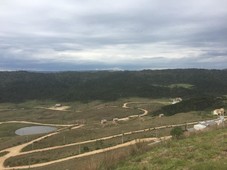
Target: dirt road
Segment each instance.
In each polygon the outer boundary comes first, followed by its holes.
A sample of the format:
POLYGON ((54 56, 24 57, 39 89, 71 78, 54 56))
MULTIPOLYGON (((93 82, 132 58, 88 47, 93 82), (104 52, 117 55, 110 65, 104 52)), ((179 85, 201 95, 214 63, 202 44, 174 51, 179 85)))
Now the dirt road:
MULTIPOLYGON (((152 128, 148 128, 140 130, 127 132, 123 134, 119 134, 101 138, 90 140, 74 143, 58 146, 41 149, 25 152, 21 152, 22 149, 27 146, 33 143, 34 142, 39 141, 45 138, 59 133, 60 132, 55 132, 44 136, 27 143, 17 146, 3 150, 0 152, 8 151, 9 153, 2 157, 0 157, 0 169, 22 169, 29 168, 28 164, 27 166, 24 166, 14 167, 10 168, 4 167, 4 161, 10 157, 14 157, 15 156, 20 155, 37 152, 45 151, 50 150, 67 147, 69 146, 78 145, 82 144, 95 142, 99 140, 105 140, 117 137, 121 137, 123 135, 128 135, 136 133, 142 133, 140 132, 150 131, 156 129, 160 129, 173 127, 178 126, 184 126, 185 124, 184 122, 184 124, 180 124, 161 126, 152 128)), ((81 157, 95 154, 104 152, 108 150, 112 150, 117 148, 131 145, 133 143, 132 141, 123 144, 114 146, 112 147, 99 150, 97 150, 86 153, 65 158, 57 160, 44 163, 36 164, 35 164, 31 166, 30 167, 38 167, 47 165, 72 159, 81 157)), ((199 122, 191 122, 186 124, 191 125, 199 122)), ((157 138, 155 138, 148 138, 153 140, 157 138)), ((81 125, 82 126, 78 126, 78 128, 83 126, 81 125)), ((144 139, 141 140, 144 141, 144 139)))
POLYGON ((144 113, 139 115, 139 117, 142 117, 147 115, 148 114, 148 110, 142 109, 143 108, 138 108, 138 110, 140 110, 144 112, 144 113))
MULTIPOLYGON (((137 108, 138 110, 143 111, 143 113, 139 115, 133 115, 123 118, 118 119, 119 121, 121 120, 125 121, 123 120, 129 120, 131 116, 132 117, 142 117, 147 115, 148 114, 148 110, 141 108, 137 108)), ((127 102, 123 104, 122 108, 129 109, 132 107, 128 107, 128 104, 137 103, 144 103, 142 102, 127 102)))
POLYGON ((14 123, 29 124, 40 125, 49 126, 64 127, 69 127, 78 125, 76 124, 55 124, 41 123, 36 122, 24 121, 8 121, 4 122, 0 122, 0 124, 5 124, 14 123))
MULTIPOLYGON (((20 145, 5 149, 0 151, 1 153, 4 152, 8 152, 7 154, 1 157, 0 158, 0 170, 4 169, 5 168, 4 165, 5 160, 9 158, 9 157, 13 157, 19 155, 20 155, 22 149, 31 144, 35 142, 40 141, 45 138, 55 135, 61 132, 61 130, 63 130, 66 128, 63 128, 61 129, 56 132, 51 133, 38 138, 26 143, 20 145)), ((79 125, 78 128, 82 127, 84 125, 79 125)))
POLYGON ((9 158, 9 157, 13 157, 19 154, 23 148, 33 143, 34 142, 36 142, 48 137, 58 134, 60 132, 54 132, 36 139, 24 144, 23 144, 13 147, 0 151, 3 152, 7 151, 8 153, 5 155, 1 157, 0 158, 0 169, 4 169, 5 168, 4 165, 5 160, 9 158))
POLYGON ((103 149, 96 150, 89 152, 78 155, 72 156, 65 158, 60 159, 53 161, 42 163, 40 163, 32 165, 21 166, 15 167, 7 167, 2 170, 19 169, 32 168, 45 166, 48 165, 65 161, 77 158, 85 157, 86 156, 93 155, 109 151, 124 147, 130 146, 131 145, 135 145, 136 143, 147 142, 156 142, 171 139, 171 136, 166 136, 168 137, 156 138, 148 138, 132 140, 132 141, 125 143, 103 149))
MULTIPOLYGON (((150 131, 157 129, 171 128, 172 127, 179 126, 183 126, 186 124, 179 124, 175 125, 169 125, 156 127, 143 129, 134 131, 126 132, 122 134, 122 133, 114 135, 104 137, 90 140, 78 142, 68 144, 64 145, 56 146, 45 148, 33 150, 25 152, 21 152, 16 155, 23 155, 31 153, 46 151, 57 149, 63 148, 71 146, 75 146, 78 145, 91 143, 99 141, 103 141, 119 137, 122 137, 124 135, 129 135, 139 133, 150 131)), ((192 123, 187 123, 187 125, 192 125, 197 123, 199 122, 190 122, 192 123)), ((82 125, 80 126, 78 126, 78 128, 84 126, 82 125)))
MULTIPOLYGON (((51 150, 77 145, 95 142, 101 140, 106 140, 118 137, 122 137, 124 135, 128 135, 138 133, 155 130, 156 129, 160 129, 173 127, 178 126, 185 126, 185 122, 184 124, 179 124, 162 126, 150 128, 127 132, 123 134, 118 134, 100 138, 79 142, 58 146, 54 146, 52 147, 34 150, 25 152, 21 152, 22 149, 33 143, 41 140, 45 138, 50 137, 57 134, 61 132, 61 130, 48 134, 24 144, 23 144, 0 151, 0 153, 7 151, 8 153, 0 158, 0 168, 1 170, 12 169, 23 169, 31 167, 39 167, 52 164, 59 162, 61 162, 72 159, 100 153, 105 152, 109 150, 113 150, 119 148, 136 144, 139 140, 139 142, 145 142, 143 141, 149 142, 154 141, 152 142, 157 142, 163 139, 166 140, 170 138, 171 137, 163 138, 150 138, 138 140, 135 140, 108 148, 97 150, 85 153, 64 158, 48 162, 36 164, 28 166, 28 165, 24 166, 12 167, 4 167, 4 163, 7 158, 12 157, 20 155, 26 155, 24 154, 39 152, 51 150)), ((49 124, 33 122, 25 121, 8 121, 6 122, 0 122, 0 124, 7 123, 21 123, 32 124, 41 125, 54 126, 65 127, 61 129, 63 129, 68 127, 72 127, 72 129, 74 129, 82 127, 83 125, 76 126, 75 124, 66 125, 56 124, 49 124)), ((142 108, 136 108, 139 110, 143 111, 143 114, 137 115, 140 117, 148 115, 148 111, 142 108)), ((121 107, 127 109, 131 107, 126 106, 130 103, 143 103, 141 102, 130 102, 122 104, 124 105, 121 107)), ((189 125, 199 123, 197 122, 192 122, 190 123, 186 123, 189 125)), ((128 116, 127 119, 129 118, 128 116)))

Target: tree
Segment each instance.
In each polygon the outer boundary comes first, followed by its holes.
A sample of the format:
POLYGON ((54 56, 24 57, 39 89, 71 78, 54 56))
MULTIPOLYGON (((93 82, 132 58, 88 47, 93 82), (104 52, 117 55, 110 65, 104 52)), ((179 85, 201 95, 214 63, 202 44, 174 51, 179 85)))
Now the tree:
POLYGON ((173 138, 178 139, 180 139, 181 136, 182 138, 183 134, 183 129, 180 127, 175 127, 171 130, 170 134, 171 134, 173 138))

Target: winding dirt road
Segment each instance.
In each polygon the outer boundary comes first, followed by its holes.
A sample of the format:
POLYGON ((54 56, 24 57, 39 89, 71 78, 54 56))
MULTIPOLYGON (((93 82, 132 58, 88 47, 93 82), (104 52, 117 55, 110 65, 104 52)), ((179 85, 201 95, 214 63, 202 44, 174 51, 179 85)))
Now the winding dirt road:
MULTIPOLYGON (((12 157, 25 154, 39 152, 51 150, 62 148, 70 146, 83 144, 95 142, 101 140, 106 140, 117 137, 121 137, 123 135, 128 135, 138 133, 155 130, 156 129, 161 129, 173 127, 178 126, 183 126, 186 124, 176 124, 174 125, 160 126, 158 127, 148 128, 140 130, 127 132, 126 133, 109 136, 96 139, 79 142, 63 145, 40 149, 25 152, 21 152, 22 149, 27 146, 33 143, 41 140, 47 137, 49 137, 57 134, 61 132, 55 132, 44 136, 24 144, 10 148, 3 150, 0 152, 8 151, 9 153, 2 157, 0 157, 0 169, 4 170, 5 169, 20 169, 29 168, 28 164, 27 166, 11 167, 4 167, 4 161, 10 157, 12 157)), ((108 150, 112 150, 117 148, 131 145, 133 142, 131 141, 132 143, 128 142, 123 144, 103 149, 97 150, 82 154, 64 158, 53 161, 42 163, 31 165, 30 167, 38 167, 48 165, 59 162, 65 161, 71 159, 82 157, 95 154, 104 152, 108 150)), ((199 122, 190 122, 192 123, 187 123, 187 125, 190 125, 198 123, 199 122)), ((83 126, 84 125, 79 125, 78 128, 83 126)), ((149 138, 153 140, 157 138, 149 138)), ((144 141, 142 138, 140 141, 144 141)))
POLYGON ((3 152, 8 152, 7 154, 1 157, 0 158, 0 169, 4 169, 5 168, 4 165, 5 160, 11 157, 17 156, 21 151, 23 148, 33 143, 34 142, 36 142, 48 137, 58 134, 60 132, 54 132, 52 133, 51 133, 47 135, 41 137, 31 141, 24 144, 23 144, 13 147, 0 151, 3 152))
POLYGON ((156 143, 161 141, 171 139, 171 136, 165 136, 167 137, 157 138, 148 138, 132 140, 132 141, 121 144, 106 148, 92 151, 91 152, 87 152, 82 154, 72 156, 60 159, 48 162, 35 164, 31 165, 22 166, 12 167, 4 167, 4 169, 3 170, 20 169, 31 168, 40 167, 53 164, 77 158, 79 158, 83 157, 97 154, 113 150, 120 148, 129 146, 134 145, 138 143, 145 142, 152 142, 156 143))
MULTIPOLYGON (((118 118, 118 121, 127 121, 131 119, 129 118, 143 117, 147 115, 149 113, 148 110, 141 108, 136 108, 144 113, 140 114, 141 115, 131 115, 127 117, 122 118, 118 118)), ((137 103, 145 103, 143 102, 127 102, 123 104, 122 108, 126 109, 130 109, 131 107, 128 106, 128 104, 137 103)))
MULTIPOLYGON (((48 137, 50 137, 59 133, 66 128, 63 128, 57 131, 43 136, 38 138, 26 143, 20 145, 5 149, 0 151, 0 153, 4 152, 8 152, 7 154, 1 157, 0 158, 0 168, 1 170, 5 168, 4 165, 5 160, 9 158, 9 157, 13 157, 19 155, 21 154, 19 153, 24 153, 20 151, 22 151, 22 149, 35 142, 40 141, 48 137)), ((79 128, 83 126, 84 125, 81 125, 77 126, 77 128, 79 128)))
MULTIPOLYGON (((46 151, 51 150, 68 147, 71 146, 83 144, 90 143, 102 140, 106 140, 118 137, 122 137, 123 135, 127 135, 149 131, 151 131, 157 129, 161 129, 173 127, 178 126, 184 126, 185 124, 179 124, 163 126, 148 128, 140 130, 132 131, 124 133, 109 136, 90 140, 63 145, 40 149, 25 152, 21 152, 23 148, 24 148, 33 143, 41 140, 45 138, 50 137, 59 133, 64 129, 68 127, 72 127, 72 129, 80 128, 81 127, 85 125, 80 125, 72 124, 68 125, 56 124, 49 124, 33 122, 25 121, 8 121, 6 122, 0 122, 0 124, 7 123, 19 123, 32 124, 39 125, 56 126, 63 127, 63 128, 55 132, 48 134, 36 139, 29 142, 0 151, 0 153, 4 152, 8 152, 7 154, 1 157, 0 158, 0 170, 18 169, 22 169, 35 167, 39 167, 56 163, 76 158, 83 157, 100 153, 119 148, 128 146, 133 145, 139 142, 159 142, 159 141, 164 139, 165 140, 169 139, 172 137, 156 138, 149 138, 137 140, 135 140, 118 145, 111 147, 103 149, 101 149, 89 152, 60 159, 48 162, 35 164, 34 165, 30 165, 14 167, 4 167, 4 163, 6 159, 20 155, 23 155, 31 153, 46 151)), ((148 111, 142 108, 136 108, 139 110, 143 111, 143 114, 137 115, 140 117, 148 115, 148 111)), ((128 104, 135 103, 144 103, 142 102, 128 102, 123 104, 122 108, 129 109, 128 104)), ((199 122, 192 122, 190 123, 186 123, 189 125, 195 124, 199 122)))
MULTIPOLYGON (((17 155, 23 155, 31 153, 46 151, 57 149, 63 148, 71 146, 75 146, 78 145, 91 143, 99 141, 103 141, 119 137, 122 137, 124 135, 129 135, 139 133, 150 131, 152 131, 156 129, 162 129, 169 128, 177 126, 183 126, 186 124, 179 124, 175 125, 169 125, 156 127, 143 129, 134 131, 126 132, 122 134, 122 133, 114 135, 104 137, 90 140, 79 142, 72 143, 63 145, 56 146, 45 148, 39 149, 23 152, 18 153, 17 155)), ((192 125, 197 123, 199 122, 190 122, 192 123, 187 123, 187 125, 192 125)), ((76 128, 79 128, 83 126, 84 125, 81 125, 76 128)))

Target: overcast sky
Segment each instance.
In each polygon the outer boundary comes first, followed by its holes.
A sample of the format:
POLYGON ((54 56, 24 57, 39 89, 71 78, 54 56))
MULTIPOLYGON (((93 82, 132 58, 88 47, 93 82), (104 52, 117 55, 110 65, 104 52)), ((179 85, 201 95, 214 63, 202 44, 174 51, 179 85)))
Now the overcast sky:
POLYGON ((132 70, 137 69, 193 68, 199 68, 220 69, 227 68, 227 0, 192 0, 188 1, 178 0, 81 0, 0 0, 0 70, 34 70, 38 71, 77 70, 122 69, 132 70))

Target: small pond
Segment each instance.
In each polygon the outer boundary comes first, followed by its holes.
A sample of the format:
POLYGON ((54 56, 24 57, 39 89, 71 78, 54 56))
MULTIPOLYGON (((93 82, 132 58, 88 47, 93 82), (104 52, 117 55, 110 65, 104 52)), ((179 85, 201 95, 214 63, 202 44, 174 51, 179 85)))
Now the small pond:
POLYGON ((16 134, 22 136, 26 135, 30 135, 39 134, 52 132, 56 130, 57 130, 57 128, 48 126, 29 126, 31 127, 27 127, 21 128, 15 131, 16 134))

